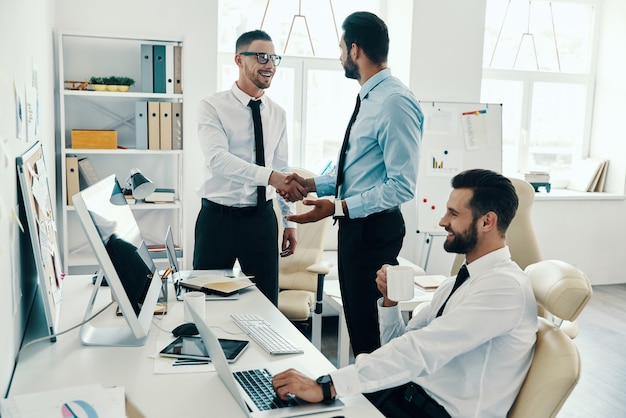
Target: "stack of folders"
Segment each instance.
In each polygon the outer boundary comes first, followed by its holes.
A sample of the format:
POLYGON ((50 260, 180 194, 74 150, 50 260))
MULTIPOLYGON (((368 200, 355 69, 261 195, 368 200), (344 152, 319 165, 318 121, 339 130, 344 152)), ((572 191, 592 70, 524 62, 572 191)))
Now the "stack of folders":
POLYGON ((141 91, 149 93, 182 94, 182 45, 174 43, 166 44, 141 44, 141 91))
POLYGON ((137 101, 135 105, 136 148, 139 150, 183 150, 183 110, 181 102, 137 101))
POLYGON ((98 182, 100 178, 91 160, 87 157, 80 158, 69 154, 66 158, 66 174, 67 204, 69 205, 73 205, 72 197, 81 190, 98 182))

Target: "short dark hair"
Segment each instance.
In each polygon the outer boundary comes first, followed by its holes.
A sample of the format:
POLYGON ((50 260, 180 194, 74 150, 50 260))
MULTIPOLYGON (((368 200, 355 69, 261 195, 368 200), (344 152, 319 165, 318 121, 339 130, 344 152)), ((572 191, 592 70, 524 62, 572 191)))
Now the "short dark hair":
POLYGON ((236 52, 241 52, 241 50, 249 46, 252 42, 256 40, 260 40, 272 42, 271 37, 265 31, 259 30, 254 30, 252 31, 246 32, 239 36, 236 42, 236 52))
POLYGON ((357 44, 371 61, 376 64, 381 64, 387 62, 389 46, 389 38, 387 26, 384 21, 373 13, 361 11, 353 13, 346 18, 342 24, 342 28, 344 32, 344 40, 347 46, 349 52, 353 43, 357 44))
POLYGON ((468 188, 473 190, 473 195, 469 203, 471 209, 475 220, 487 213, 492 210, 498 217, 498 230, 504 235, 512 220, 517 210, 519 202, 514 186, 509 179, 502 175, 493 171, 484 169, 472 169, 461 172, 452 178, 451 184, 454 189, 468 188))

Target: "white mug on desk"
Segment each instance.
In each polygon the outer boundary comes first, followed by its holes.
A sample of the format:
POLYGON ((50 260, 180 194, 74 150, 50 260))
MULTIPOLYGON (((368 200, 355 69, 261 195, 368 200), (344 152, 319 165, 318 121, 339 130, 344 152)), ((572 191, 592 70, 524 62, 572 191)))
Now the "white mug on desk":
POLYGON ((415 273, 413 268, 410 266, 388 266, 386 271, 387 275, 387 298, 394 301, 404 301, 413 299, 414 295, 414 277, 415 273))

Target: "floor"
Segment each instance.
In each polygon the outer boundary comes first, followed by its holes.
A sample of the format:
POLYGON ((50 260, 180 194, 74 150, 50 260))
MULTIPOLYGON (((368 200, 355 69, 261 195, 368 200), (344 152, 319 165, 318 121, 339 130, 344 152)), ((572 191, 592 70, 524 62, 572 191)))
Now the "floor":
MULTIPOLYGON (((593 286, 594 295, 577 320, 580 328, 579 333, 575 340, 581 356, 582 370, 580 381, 558 414, 558 418, 601 418, 626 417, 626 284, 593 286)), ((324 317, 323 325, 322 351, 333 364, 337 365, 337 317, 324 317)), ((355 361, 351 356, 351 362, 355 361)))

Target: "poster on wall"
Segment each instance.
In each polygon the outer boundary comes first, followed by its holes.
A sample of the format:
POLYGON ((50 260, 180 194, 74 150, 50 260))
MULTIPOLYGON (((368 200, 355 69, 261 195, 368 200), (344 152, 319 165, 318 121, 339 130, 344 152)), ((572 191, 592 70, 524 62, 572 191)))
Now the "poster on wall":
POLYGON ((63 275, 57 237, 57 229, 53 213, 53 203, 51 198, 48 178, 41 143, 36 141, 25 153, 15 158, 27 221, 28 231, 31 242, 38 275, 38 287, 45 313, 45 318, 51 341, 56 341, 55 335, 58 330, 63 275))

